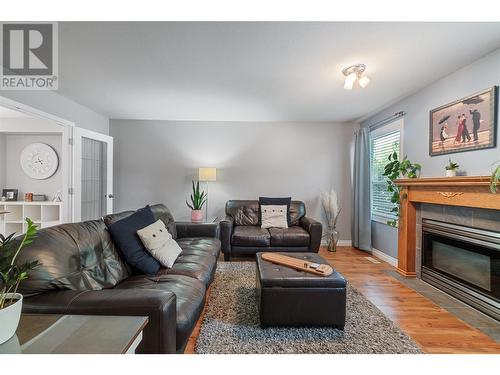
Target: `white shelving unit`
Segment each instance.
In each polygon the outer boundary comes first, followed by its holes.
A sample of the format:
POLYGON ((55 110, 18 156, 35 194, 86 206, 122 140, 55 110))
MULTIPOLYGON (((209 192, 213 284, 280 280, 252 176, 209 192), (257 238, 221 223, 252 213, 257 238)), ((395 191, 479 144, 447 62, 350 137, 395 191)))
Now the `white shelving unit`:
POLYGON ((14 232, 18 234, 26 233, 27 225, 24 218, 28 217, 36 224, 38 228, 45 228, 60 224, 63 222, 62 202, 53 202, 49 201, 37 202, 31 202, 17 201, 15 202, 0 202, 0 211, 8 211, 8 213, 0 216, 0 232, 5 236, 14 232))

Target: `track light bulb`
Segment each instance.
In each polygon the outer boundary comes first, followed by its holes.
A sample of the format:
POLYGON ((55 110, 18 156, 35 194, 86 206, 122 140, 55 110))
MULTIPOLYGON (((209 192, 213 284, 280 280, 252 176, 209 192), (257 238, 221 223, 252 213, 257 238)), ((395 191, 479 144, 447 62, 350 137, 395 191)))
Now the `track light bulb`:
POLYGON ((361 76, 359 80, 359 83, 362 88, 366 88, 370 83, 370 79, 366 76, 361 76))
POLYGON ((344 89, 347 90, 352 90, 354 83, 355 82, 357 78, 357 74, 354 72, 346 76, 344 85, 344 89))

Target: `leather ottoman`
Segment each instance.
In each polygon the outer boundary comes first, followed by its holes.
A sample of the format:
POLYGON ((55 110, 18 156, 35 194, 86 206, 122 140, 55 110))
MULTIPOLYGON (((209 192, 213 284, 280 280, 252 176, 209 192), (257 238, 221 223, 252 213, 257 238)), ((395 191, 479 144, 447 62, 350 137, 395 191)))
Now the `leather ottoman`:
MULTIPOLYGON (((300 271, 284 266, 275 264, 262 259, 262 253, 258 253, 256 257, 257 267, 257 290, 260 319, 260 326, 331 326, 343 330, 345 325, 346 307, 346 287, 347 283, 343 276, 334 270, 330 276, 324 277, 300 271)), ((328 264, 326 260, 316 253, 279 253, 301 259, 322 264, 328 264)))

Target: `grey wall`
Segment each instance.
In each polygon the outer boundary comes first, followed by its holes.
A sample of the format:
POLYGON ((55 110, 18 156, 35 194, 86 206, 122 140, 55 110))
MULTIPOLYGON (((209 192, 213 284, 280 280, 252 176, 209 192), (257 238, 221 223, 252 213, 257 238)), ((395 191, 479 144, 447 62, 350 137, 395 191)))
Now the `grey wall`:
MULTIPOLYGON (((5 186, 6 170, 6 165, 5 161, 6 155, 6 150, 5 135, 0 133, 0 189, 5 186)), ((1 192, 0 190, 0 194, 1 196, 1 192)))
POLYGON ((296 199, 305 201, 309 216, 319 219, 323 218, 319 195, 333 186, 338 191, 343 209, 339 224, 341 239, 350 239, 351 206, 350 149, 353 137, 354 124, 303 123, 189 122, 118 120, 110 120, 110 133, 115 139, 115 165, 114 169, 115 211, 138 208, 148 203, 162 202, 168 205, 177 219, 187 219, 191 213, 184 202, 190 193, 190 181, 197 178, 197 167, 213 166, 218 168, 217 182, 210 184, 209 217, 223 215, 225 202, 229 199, 256 199, 260 196, 291 196, 296 199))
POLYGON ((84 128, 105 134, 109 134, 109 118, 77 103, 70 99, 52 91, 2 91, 0 95, 37 109, 70 121, 74 122, 76 126, 84 128))
MULTIPOLYGON (((418 92, 394 104, 362 122, 360 126, 368 126, 399 111, 406 111, 407 113, 404 119, 403 152, 413 162, 418 162, 422 164, 422 176, 444 176, 444 168, 450 156, 461 166, 461 170, 469 175, 490 175, 491 164, 500 159, 500 153, 498 148, 431 157, 429 155, 428 148, 429 110, 500 83, 500 49, 461 69, 437 81, 418 92)), ((373 247, 385 252, 392 256, 397 256, 397 230, 381 223, 374 222, 372 226, 373 230, 373 247)))
POLYGON ((397 229, 380 222, 372 221, 372 247, 385 253, 392 257, 397 258, 398 250, 398 231, 397 229))
MULTIPOLYGON (((48 144, 56 150, 58 157, 61 158, 62 146, 62 139, 61 135, 36 135, 28 134, 10 135, 8 134, 4 136, 5 140, 5 148, 6 152, 5 165, 5 188, 13 188, 19 190, 18 200, 23 200, 26 192, 38 193, 47 195, 49 199, 52 199, 56 192, 62 188, 62 176, 61 165, 53 176, 45 180, 32 179, 24 173, 20 165, 20 156, 23 149, 28 145, 32 143, 37 142, 48 144)), ((64 162, 60 159, 60 163, 64 162)))

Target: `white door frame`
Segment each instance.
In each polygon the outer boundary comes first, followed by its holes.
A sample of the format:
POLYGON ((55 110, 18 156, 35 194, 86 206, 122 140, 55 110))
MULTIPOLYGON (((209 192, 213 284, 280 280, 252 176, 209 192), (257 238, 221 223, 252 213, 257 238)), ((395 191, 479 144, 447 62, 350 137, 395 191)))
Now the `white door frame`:
POLYGON ((64 205, 63 214, 63 222, 69 222, 72 215, 72 201, 69 192, 70 191, 72 174, 72 154, 70 148, 70 141, 75 123, 56 116, 2 96, 0 96, 0 106, 24 113, 36 118, 50 120, 61 126, 62 142, 62 153, 61 157, 63 161, 61 168, 62 177, 62 200, 64 205))
POLYGON ((110 214, 113 212, 113 137, 78 127, 73 127, 73 192, 72 196, 73 200, 73 210, 72 221, 77 222, 81 221, 81 194, 82 190, 81 183, 81 175, 82 165, 81 161, 82 145, 82 137, 91 139, 106 143, 107 145, 107 165, 106 172, 107 176, 106 185, 106 201, 107 213, 110 214))

